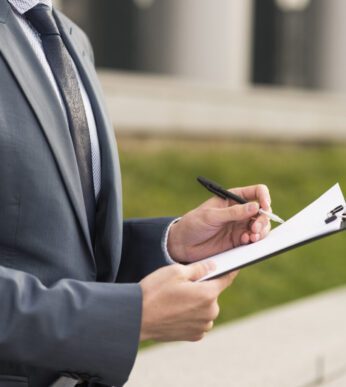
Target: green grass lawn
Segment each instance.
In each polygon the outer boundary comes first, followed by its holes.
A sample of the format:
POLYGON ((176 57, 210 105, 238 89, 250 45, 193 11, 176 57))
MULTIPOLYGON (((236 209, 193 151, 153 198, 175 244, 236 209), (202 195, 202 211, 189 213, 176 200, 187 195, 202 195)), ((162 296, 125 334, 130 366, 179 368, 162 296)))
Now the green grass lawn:
MULTIPOLYGON (((288 218, 316 198, 337 181, 345 191, 346 146, 323 145, 318 146, 271 144, 249 144, 226 141, 137 140, 120 138, 119 143, 123 177, 125 217, 177 216, 182 214, 208 198, 209 194, 196 183, 196 176, 204 175, 228 187, 242 186, 257 183, 266 183, 271 190, 273 211, 284 218, 288 218)), ((222 323, 279 304, 346 283, 346 234, 341 233, 297 249, 242 270, 234 285, 222 294, 220 302, 222 308, 218 323, 222 323)))

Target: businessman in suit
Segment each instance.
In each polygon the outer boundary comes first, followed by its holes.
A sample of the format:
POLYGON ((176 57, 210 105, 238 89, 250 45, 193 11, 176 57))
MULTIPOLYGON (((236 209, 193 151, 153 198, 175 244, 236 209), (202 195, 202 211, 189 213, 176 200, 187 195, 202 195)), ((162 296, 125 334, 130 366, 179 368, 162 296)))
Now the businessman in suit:
POLYGON ((92 50, 84 33, 65 16, 53 10, 51 0, 0 0, 0 312, 0 387, 47 387, 58 381, 86 386, 121 386, 126 382, 134 362, 140 340, 199 340, 211 328, 218 313, 217 297, 233 281, 234 274, 203 283, 194 282, 214 268, 209 264, 184 265, 238 245, 256 241, 265 236, 269 228, 267 217, 257 215, 259 206, 270 210, 270 196, 267 188, 261 185, 236 189, 237 193, 253 202, 247 205, 235 205, 214 197, 176 221, 171 218, 122 220, 121 182, 116 145, 111 124, 108 120, 94 67, 92 50))

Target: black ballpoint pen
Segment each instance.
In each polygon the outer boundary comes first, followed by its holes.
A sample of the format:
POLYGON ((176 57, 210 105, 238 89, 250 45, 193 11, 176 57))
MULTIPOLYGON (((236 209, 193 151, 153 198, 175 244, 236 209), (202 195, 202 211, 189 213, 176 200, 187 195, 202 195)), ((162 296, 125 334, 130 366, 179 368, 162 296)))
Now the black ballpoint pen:
MULTIPOLYGON (((200 176, 196 178, 198 179, 197 180, 201 185, 214 194, 219 197, 226 200, 231 199, 235 201, 240 204, 244 204, 248 203, 248 201, 241 197, 231 192, 226 190, 220 186, 216 183, 205 178, 205 177, 200 176)), ((260 214, 264 214, 272 220, 278 223, 284 223, 284 220, 282 219, 278 216, 274 214, 264 210, 260 208, 259 211, 260 214)))

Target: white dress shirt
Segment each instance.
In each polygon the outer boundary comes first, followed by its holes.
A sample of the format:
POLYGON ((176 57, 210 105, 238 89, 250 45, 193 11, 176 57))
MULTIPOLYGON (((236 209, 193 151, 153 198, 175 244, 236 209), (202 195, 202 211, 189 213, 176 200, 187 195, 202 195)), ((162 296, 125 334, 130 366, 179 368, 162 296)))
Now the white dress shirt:
MULTIPOLYGON (((52 8, 52 0, 8 0, 15 11, 15 15, 31 46, 49 79, 57 95, 67 121, 67 116, 66 111, 61 94, 59 90, 53 74, 45 55, 40 37, 36 30, 32 27, 23 14, 40 3, 48 6, 52 8)), ((74 65, 84 106, 88 124, 91 144, 92 165, 95 194, 96 200, 98 196, 101 188, 101 163, 99 142, 95 120, 90 101, 79 74, 76 67, 74 65)))

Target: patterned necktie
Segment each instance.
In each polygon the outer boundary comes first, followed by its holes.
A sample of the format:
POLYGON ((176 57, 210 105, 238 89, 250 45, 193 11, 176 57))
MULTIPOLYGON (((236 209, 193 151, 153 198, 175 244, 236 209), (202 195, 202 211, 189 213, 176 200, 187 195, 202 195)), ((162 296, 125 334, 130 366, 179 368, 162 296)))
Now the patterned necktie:
POLYGON ((93 238, 94 231, 95 215, 96 207, 92 169, 91 144, 87 119, 79 86, 72 60, 65 46, 61 36, 56 22, 53 16, 52 11, 47 5, 39 4, 25 13, 26 17, 40 35, 44 52, 57 84, 63 100, 66 109, 70 132, 74 147, 80 176, 84 200, 86 209, 90 232, 93 238))

